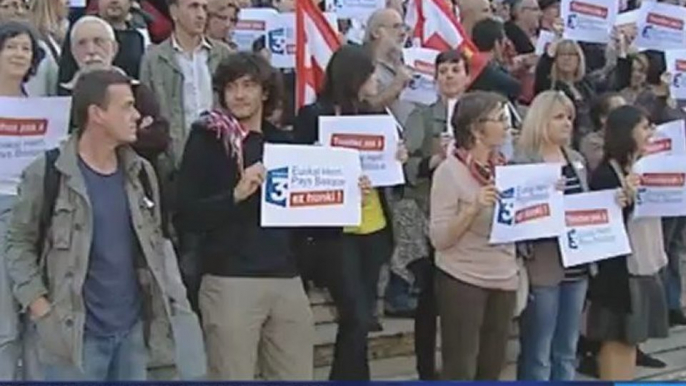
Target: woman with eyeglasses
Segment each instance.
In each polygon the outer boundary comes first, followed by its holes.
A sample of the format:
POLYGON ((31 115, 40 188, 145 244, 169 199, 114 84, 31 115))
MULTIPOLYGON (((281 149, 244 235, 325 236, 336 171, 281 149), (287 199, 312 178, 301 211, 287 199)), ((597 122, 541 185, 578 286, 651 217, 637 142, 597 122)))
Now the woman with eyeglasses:
POLYGON ((442 363, 442 380, 498 380, 505 362, 506 348, 516 301, 516 292, 519 280, 514 243, 492 245, 489 241, 495 205, 499 196, 494 184, 495 167, 507 163, 499 150, 506 140, 510 117, 506 111, 506 100, 497 93, 476 91, 465 94, 460 100, 451 122, 455 140, 455 149, 434 171, 430 200, 430 238, 435 249, 437 301, 440 319, 442 363))
POLYGON ((599 372, 601 380, 626 381, 634 379, 638 344, 652 338, 667 338, 669 327, 667 313, 667 305, 660 270, 667 265, 660 218, 635 218, 631 215, 633 207, 632 201, 641 178, 632 171, 635 163, 645 153, 654 129, 641 109, 631 106, 622 106, 612 111, 608 116, 605 130, 604 159, 591 177, 591 186, 593 190, 617 189, 623 192, 628 204, 624 209, 624 219, 632 250, 630 255, 604 260, 598 263, 599 273, 592 279, 589 293, 590 305, 588 320, 587 337, 602 342, 599 354, 599 372))
MULTIPOLYGON (((7 222, 16 197, 16 193, 10 194, 9 191, 17 191, 15 186, 0 193, 0 352, 0 380, 40 380, 41 376, 34 346, 26 344, 28 335, 27 325, 19 316, 19 308, 14 298, 7 274, 6 267, 4 242, 7 222), (20 356, 23 357, 22 366, 23 377, 16 379, 20 356)), ((0 96, 5 97, 21 98, 28 97, 23 84, 34 75, 42 54, 38 46, 38 40, 30 26, 21 22, 10 21, 0 24, 0 96)))
POLYGON ((549 45, 544 53, 540 58, 535 71, 534 92, 538 94, 547 90, 559 90, 565 93, 569 99, 573 101, 575 112, 575 117, 571 142, 572 147, 577 148, 580 140, 588 133, 592 131, 593 126, 590 117, 590 102, 596 98, 597 93, 596 86, 587 75, 585 55, 579 44, 573 40, 561 40, 561 30, 558 30, 558 38, 549 45))
MULTIPOLYGON (((585 265, 568 268, 563 268, 557 237, 521 243, 519 250, 523 253, 529 280, 529 294, 527 306, 520 318, 520 351, 516 379, 530 381, 573 381, 576 371, 575 356, 582 312, 588 284, 589 267, 585 265)), ((550 163, 563 165, 561 171, 564 194, 577 194, 588 190, 585 162, 581 155, 569 147, 572 136, 575 111, 573 102, 561 91, 545 91, 537 96, 532 103, 525 118, 515 152, 514 163, 521 164, 550 163)))

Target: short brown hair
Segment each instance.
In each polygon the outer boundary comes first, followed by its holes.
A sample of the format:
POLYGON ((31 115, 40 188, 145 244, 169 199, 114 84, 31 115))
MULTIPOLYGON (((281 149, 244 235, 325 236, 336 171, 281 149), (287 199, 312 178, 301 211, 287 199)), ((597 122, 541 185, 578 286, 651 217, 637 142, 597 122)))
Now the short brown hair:
POLYGON ((444 51, 437 55, 435 62, 435 67, 437 71, 440 65, 444 63, 458 63, 463 62, 466 70, 467 74, 469 74, 469 59, 463 51, 455 49, 444 51))
POLYGON ((89 111, 90 106, 95 105, 101 108, 106 108, 109 103, 109 87, 115 85, 131 85, 131 79, 125 75, 115 70, 95 70, 80 75, 72 94, 72 119, 81 134, 84 130, 89 118, 89 111))
POLYGON ((475 139, 473 133, 474 126, 482 121, 490 112, 499 107, 505 106, 506 100, 503 96, 495 92, 479 91, 474 91, 468 93, 461 97, 456 106, 451 120, 456 146, 465 149, 471 149, 474 145, 475 139))

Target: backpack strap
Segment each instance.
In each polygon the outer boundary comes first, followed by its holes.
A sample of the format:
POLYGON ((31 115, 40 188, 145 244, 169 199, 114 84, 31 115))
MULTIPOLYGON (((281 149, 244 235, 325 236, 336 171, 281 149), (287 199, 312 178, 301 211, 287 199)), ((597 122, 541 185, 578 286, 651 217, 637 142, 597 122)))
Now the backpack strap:
POLYGON ((38 243, 37 247, 39 258, 43 256, 43 249, 48 229, 50 228, 57 198, 59 192, 60 176, 55 164, 60 154, 60 148, 54 148, 45 152, 45 165, 43 181, 43 202, 41 208, 38 238, 38 243))

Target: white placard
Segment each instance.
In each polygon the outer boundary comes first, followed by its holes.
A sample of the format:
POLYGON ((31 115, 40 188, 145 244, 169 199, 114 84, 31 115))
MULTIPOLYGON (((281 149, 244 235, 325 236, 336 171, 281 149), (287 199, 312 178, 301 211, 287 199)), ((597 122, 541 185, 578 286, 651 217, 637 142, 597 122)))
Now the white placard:
POLYGON ((565 233, 558 238, 563 266, 570 267, 594 262, 631 253, 631 248, 625 226, 621 209, 617 202, 617 189, 568 195, 564 196, 565 220, 565 233))
POLYGON ((268 172, 262 189, 261 222, 262 227, 335 226, 359 226, 361 221, 361 193, 359 187, 361 172, 359 152, 351 149, 338 149, 315 146, 265 144, 263 161, 268 172))
POLYGON ((43 154, 46 150, 57 147, 61 141, 67 138, 69 129, 71 105, 71 97, 14 98, 10 97, 0 97, 0 166, 0 194, 15 195, 22 171, 37 157, 43 154))
POLYGON ((686 122, 682 120, 665 123, 657 127, 654 134, 651 138, 651 142, 647 150, 647 153, 652 156, 656 155, 663 156, 667 155, 678 156, 686 156, 686 122))
POLYGON ((247 8, 239 10, 238 21, 233 31, 232 39, 237 46, 239 50, 252 51, 253 42, 266 34, 268 21, 279 14, 275 9, 267 8, 247 8))
POLYGON ((457 98, 452 98, 447 101, 446 123, 446 127, 445 134, 451 137, 454 137, 454 131, 452 127, 452 120, 458 100, 457 98))
POLYGON ((545 30, 540 30, 535 49, 535 54, 539 56, 544 55, 546 51, 548 46, 555 40, 555 33, 545 30))
POLYGON ((408 86, 404 89, 400 95, 401 100, 428 105, 434 103, 437 99, 437 91, 435 81, 435 61, 436 57, 440 52, 436 50, 426 48, 414 47, 403 49, 403 56, 405 64, 413 69, 413 76, 408 86))
POLYGON ((641 183, 637 191, 634 210, 634 216, 638 218, 643 217, 678 217, 686 215, 686 156, 661 156, 659 157, 645 157, 639 160, 634 167, 634 171, 641 176, 641 183))
POLYGON ((670 87, 670 93, 673 98, 679 100, 686 100, 686 49, 681 50, 669 50, 665 52, 665 56, 667 72, 669 72, 672 76, 670 87))
POLYGON ((378 9, 383 9, 386 5, 386 0, 326 0, 325 4, 327 12, 335 12, 340 19, 348 19, 357 18, 363 20, 367 20, 372 13, 378 9))
POLYGON ((617 0, 562 0, 561 7, 561 15, 565 23, 563 38, 583 42, 600 43, 608 43, 610 40, 610 34, 614 25, 618 12, 618 4, 617 0))
POLYGON ((655 1, 644 1, 641 6, 637 23, 638 33, 636 40, 636 45, 642 48, 659 50, 684 49, 686 46, 686 8, 665 3, 659 3, 655 1))
POLYGON ((624 12, 618 14, 615 20, 615 27, 622 29, 629 27, 635 27, 637 24, 639 16, 639 9, 630 11, 624 12))
POLYGON ((70 7, 77 8, 82 8, 86 7, 86 0, 70 0, 69 5, 70 7))
POLYGON ((374 187, 394 186, 405 183, 402 165, 397 159, 399 140, 395 119, 388 115, 364 115, 362 116, 323 116, 319 118, 319 143, 328 147, 350 148, 359 150, 363 174, 367 176, 374 187))
MULTIPOLYGON (((295 26, 295 13, 280 13, 269 18, 266 22, 266 45, 271 54, 271 64, 277 68, 295 68, 296 43, 295 26)), ((323 15, 334 31, 338 30, 336 14, 330 13, 326 13, 323 15)))
POLYGON ((562 164, 530 164, 521 165, 500 166, 496 168, 495 177, 495 184, 500 194, 500 198, 494 212, 492 232, 490 238, 490 243, 503 243, 561 236, 564 230, 563 192, 557 190, 556 185, 561 178, 562 164))

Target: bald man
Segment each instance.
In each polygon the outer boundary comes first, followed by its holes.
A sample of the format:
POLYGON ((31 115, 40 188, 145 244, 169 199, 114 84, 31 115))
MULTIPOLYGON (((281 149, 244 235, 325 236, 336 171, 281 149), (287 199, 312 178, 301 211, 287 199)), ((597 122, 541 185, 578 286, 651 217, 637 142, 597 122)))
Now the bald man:
POLYGON ((458 0, 458 6, 461 23, 465 32, 471 37, 473 26, 480 21, 492 16, 492 11, 490 3, 488 0, 458 0))
POLYGON ((400 123, 404 123, 415 106, 411 103, 398 100, 398 98, 403 89, 408 85, 411 79, 412 73, 402 62, 402 49, 406 38, 407 28, 400 14, 395 9, 386 8, 375 11, 368 20, 363 44, 370 49, 377 64, 376 74, 379 85, 379 93, 368 101, 377 109, 390 108, 393 113, 400 123))
POLYGON ((206 31, 206 35, 211 38, 222 41, 235 49, 235 45, 231 40, 231 34, 238 20, 238 11, 239 9, 234 0, 209 0, 207 9, 208 15, 206 31))

